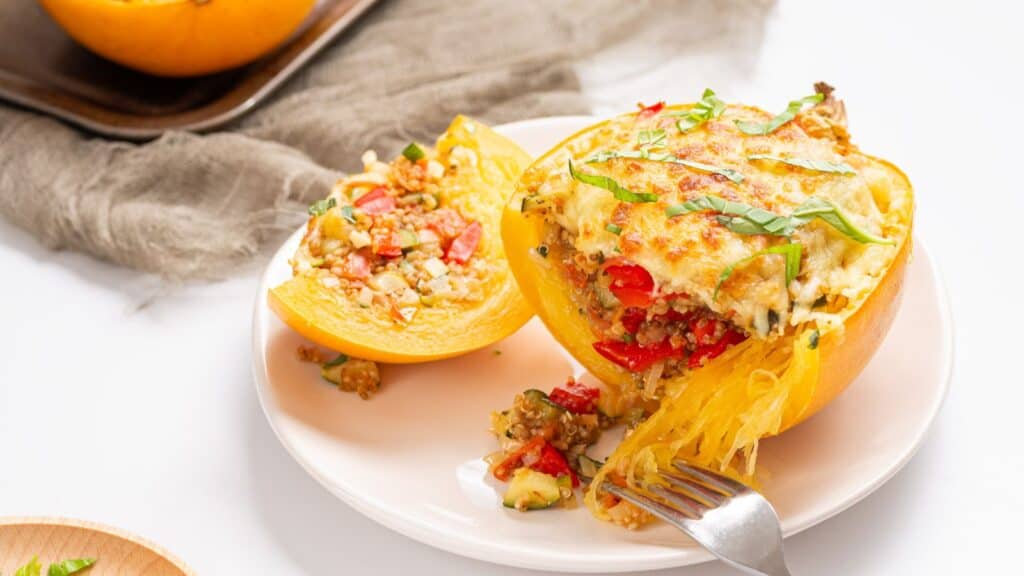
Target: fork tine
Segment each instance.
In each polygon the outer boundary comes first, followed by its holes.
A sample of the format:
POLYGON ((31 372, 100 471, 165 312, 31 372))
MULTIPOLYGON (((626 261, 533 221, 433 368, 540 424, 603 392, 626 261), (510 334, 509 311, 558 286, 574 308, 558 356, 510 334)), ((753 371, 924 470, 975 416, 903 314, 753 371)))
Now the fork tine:
POLYGON ((661 486, 647 486, 647 490, 685 513, 694 519, 700 519, 711 507, 687 494, 661 486))
POLYGON ((602 489, 651 513, 665 521, 678 527, 689 533, 688 529, 684 527, 684 523, 692 519, 679 510, 651 498, 642 495, 628 488, 623 488, 611 483, 604 483, 602 489))
POLYGON ((728 496, 732 496, 748 490, 746 486, 732 479, 714 472, 695 467, 687 463, 680 460, 675 460, 672 465, 680 471, 693 477, 710 487, 720 491, 724 493, 728 496))
POLYGON ((709 488, 693 480, 675 474, 667 473, 662 473, 662 477, 670 484, 676 492, 682 491, 687 496, 703 502, 706 506, 713 507, 719 506, 728 498, 720 492, 709 488))

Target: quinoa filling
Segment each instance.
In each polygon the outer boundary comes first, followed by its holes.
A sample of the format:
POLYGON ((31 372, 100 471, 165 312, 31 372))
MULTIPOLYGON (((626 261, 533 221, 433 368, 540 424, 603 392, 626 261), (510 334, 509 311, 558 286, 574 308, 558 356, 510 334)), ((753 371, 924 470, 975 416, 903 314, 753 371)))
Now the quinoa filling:
POLYGON ((404 323, 411 321, 421 307, 463 302, 478 302, 484 300, 486 281, 492 267, 486 258, 476 256, 484 235, 481 223, 467 218, 457 210, 442 205, 441 189, 445 175, 459 169, 459 162, 475 162, 470 150, 453 150, 446 167, 416 144, 412 144, 391 163, 380 162, 372 150, 363 155, 364 172, 341 179, 335 186, 330 196, 310 207, 311 216, 299 250, 291 262, 295 274, 316 275, 324 286, 342 291, 346 297, 365 307, 378 306, 387 311, 394 321, 404 323))

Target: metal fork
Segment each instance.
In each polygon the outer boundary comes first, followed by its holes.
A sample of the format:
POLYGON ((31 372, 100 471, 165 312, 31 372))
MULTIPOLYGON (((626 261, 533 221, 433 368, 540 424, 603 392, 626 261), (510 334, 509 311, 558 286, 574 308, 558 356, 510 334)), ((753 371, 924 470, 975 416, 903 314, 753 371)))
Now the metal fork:
POLYGON ((602 483, 602 489, 647 511, 680 529, 722 561, 747 573, 764 576, 791 576, 784 561, 782 536, 778 517, 770 504, 761 494, 741 483, 717 473, 676 460, 674 466, 678 473, 662 473, 666 486, 652 485, 644 487, 655 499, 609 482, 602 483))

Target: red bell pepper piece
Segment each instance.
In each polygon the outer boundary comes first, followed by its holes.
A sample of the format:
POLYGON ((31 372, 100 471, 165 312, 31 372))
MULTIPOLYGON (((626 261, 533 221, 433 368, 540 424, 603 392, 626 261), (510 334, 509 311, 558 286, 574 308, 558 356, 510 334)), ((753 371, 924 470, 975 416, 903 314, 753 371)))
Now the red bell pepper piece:
POLYGON ((394 198, 387 193, 387 188, 383 186, 378 186, 354 201, 355 207, 359 208, 367 214, 381 214, 393 211, 396 207, 396 202, 394 198))
POLYGON ((522 465, 523 457, 528 453, 541 450, 542 446, 546 445, 546 440, 540 436, 536 436, 511 453, 500 463, 493 469, 493 474, 498 480, 507 481, 511 478, 513 472, 522 465))
POLYGON ((589 387, 570 378, 564 387, 555 387, 549 395, 549 399, 553 402, 565 408, 570 412, 576 414, 592 414, 596 412, 596 402, 600 396, 600 389, 589 387))
POLYGON ((646 319, 646 311, 641 308, 631 307, 633 308, 626 308, 619 319, 627 332, 631 334, 636 334, 642 324, 646 319))
POLYGON ((744 341, 747 337, 742 333, 738 331, 730 329, 715 343, 706 345, 699 345, 690 356, 688 360, 688 368, 697 368, 703 365, 704 361, 712 359, 720 355, 730 346, 744 341))
POLYGON ((609 360, 633 372, 640 372, 659 361, 672 358, 683 358, 683 348, 676 349, 672 347, 669 341, 665 340, 657 344, 649 346, 642 346, 636 343, 628 343, 610 340, 593 343, 594 350, 609 360))
POLYGON ((638 118, 642 119, 646 119, 652 117, 656 115, 663 110, 666 102, 662 101, 650 106, 643 107, 638 114, 638 118))
POLYGON ((556 477, 566 475, 570 476, 573 488, 580 486, 580 482, 576 474, 569 466, 564 456, 556 449, 548 443, 544 442, 538 460, 529 465, 531 469, 556 477))
POLYGON ((697 316, 699 317, 692 317, 688 322, 689 329, 693 333, 698 346, 710 345, 715 343, 714 336, 718 329, 719 321, 712 318, 697 316))
POLYGON ((619 262, 608 265, 603 270, 613 279, 609 289, 624 306, 645 308, 651 304, 654 285, 653 279, 649 272, 639 265, 628 263, 619 262))

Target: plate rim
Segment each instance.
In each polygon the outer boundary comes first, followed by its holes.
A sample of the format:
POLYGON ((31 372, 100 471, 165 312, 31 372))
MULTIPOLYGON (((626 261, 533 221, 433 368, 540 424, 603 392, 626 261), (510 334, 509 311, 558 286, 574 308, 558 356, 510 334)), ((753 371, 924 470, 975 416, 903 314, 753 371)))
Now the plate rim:
MULTIPOLYGON (((714 556, 700 547, 667 550, 642 559, 623 557, 613 561, 603 558, 601 565, 564 566, 566 562, 578 561, 556 554, 535 554, 523 558, 515 546, 463 535, 455 536, 435 530, 421 521, 404 517, 385 504, 346 491, 321 474, 302 458, 281 432, 277 418, 270 410, 265 395, 270 386, 266 368, 266 356, 260 341, 259 324, 268 312, 265 293, 269 288, 270 267, 303 230, 304 225, 289 236, 274 253, 261 275, 252 318, 252 363, 253 380, 261 409, 275 436, 291 457, 313 478, 330 493, 368 518, 406 537, 445 551, 484 562, 541 571, 583 573, 645 571, 686 566, 713 560, 714 556)), ((915 231, 912 238, 913 243, 912 259, 922 257, 929 263, 930 280, 935 290, 942 333, 941 391, 927 414, 926 422, 903 450, 895 464, 821 513, 805 512, 790 518, 784 537, 790 537, 842 513, 874 492, 901 471, 923 445, 949 395, 954 370, 955 344, 953 315, 942 267, 919 233, 915 231)), ((575 115, 536 118, 497 125, 493 128, 499 132, 534 129, 538 126, 600 120, 597 116, 575 115)))

